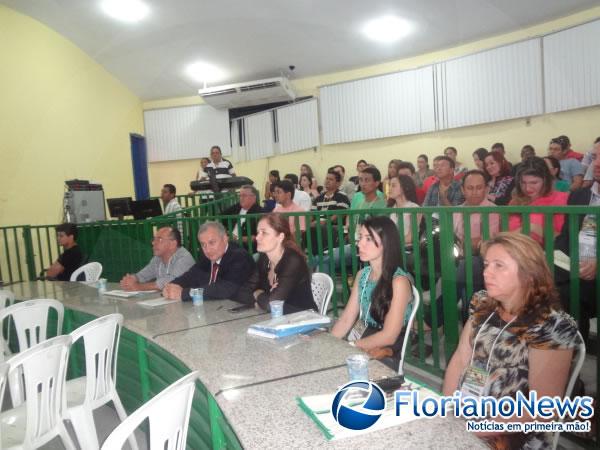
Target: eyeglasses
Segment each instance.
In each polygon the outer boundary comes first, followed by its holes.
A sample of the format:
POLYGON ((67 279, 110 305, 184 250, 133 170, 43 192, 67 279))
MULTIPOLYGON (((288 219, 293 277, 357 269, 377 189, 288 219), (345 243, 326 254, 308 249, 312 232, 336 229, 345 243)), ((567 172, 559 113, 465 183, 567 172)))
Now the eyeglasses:
POLYGON ((175 239, 170 238, 156 237, 156 236, 152 238, 152 242, 156 242, 161 243, 164 241, 173 240, 175 239))

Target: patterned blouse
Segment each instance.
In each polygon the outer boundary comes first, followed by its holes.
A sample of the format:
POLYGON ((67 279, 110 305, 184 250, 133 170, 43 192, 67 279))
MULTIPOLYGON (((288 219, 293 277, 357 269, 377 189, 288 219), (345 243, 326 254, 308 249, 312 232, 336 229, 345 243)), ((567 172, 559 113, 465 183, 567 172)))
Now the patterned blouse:
POLYGON ((495 196, 495 200, 491 200, 497 205, 507 205, 511 198, 512 192, 514 185, 514 178, 511 176, 504 176, 496 178, 496 179, 494 184, 489 183, 489 194, 495 196))
MULTIPOLYGON (((564 349, 575 349, 580 343, 576 322, 566 312, 553 310, 544 317, 540 317, 532 323, 526 323, 518 318, 508 326, 498 339, 490 356, 492 344, 507 323, 496 313, 489 314, 489 299, 485 290, 475 293, 469 309, 473 323, 472 346, 476 335, 473 364, 485 370, 488 360, 490 376, 486 386, 486 394, 498 398, 505 396, 515 397, 518 390, 527 396, 529 392, 528 374, 529 370, 528 355, 529 348, 549 350, 564 349), (487 325, 481 327, 488 318, 487 325)), ((551 448, 552 433, 511 433, 492 438, 491 445, 497 449, 532 449, 551 448)))

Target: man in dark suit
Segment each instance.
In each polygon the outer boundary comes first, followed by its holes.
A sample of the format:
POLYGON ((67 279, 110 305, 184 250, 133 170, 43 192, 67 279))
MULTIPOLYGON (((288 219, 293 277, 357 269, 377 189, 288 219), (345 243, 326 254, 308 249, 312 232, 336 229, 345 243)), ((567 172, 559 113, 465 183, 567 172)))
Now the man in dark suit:
POLYGON ((190 288, 204 288, 204 299, 208 300, 215 299, 233 299, 240 288, 254 271, 256 264, 251 256, 234 242, 229 242, 227 234, 222 224, 215 222, 205 222, 199 229, 198 238, 203 254, 195 265, 188 271, 165 286, 163 290, 163 296, 169 299, 186 301, 191 299, 190 294, 190 288))
MULTIPOLYGON (((587 344, 589 334, 590 318, 594 317, 596 308, 596 292, 597 258, 595 251, 597 239, 597 218, 600 213, 600 158, 597 157, 593 163, 593 170, 594 182, 591 187, 579 189, 571 193, 568 200, 568 205, 590 206, 590 214, 579 214, 578 219, 578 229, 570 231, 569 220, 566 220, 560 234, 556 239, 555 248, 569 255, 570 251, 569 241, 571 233, 576 233, 578 237, 579 259, 579 279, 580 311, 579 329, 587 344)), ((569 272, 556 266, 555 279, 564 308, 568 311, 570 302, 570 284, 572 280, 569 272)))
MULTIPOLYGON (((234 239, 247 248, 248 239, 248 231, 250 232, 253 252, 255 251, 255 239, 257 231, 257 225, 259 217, 246 219, 244 216, 247 214, 260 214, 264 213, 263 208, 258 204, 259 194, 256 188, 251 185, 245 185, 240 188, 239 195, 240 199, 239 203, 230 207, 221 214, 227 216, 232 215, 241 216, 237 221, 232 223, 232 234, 234 239)), ((229 219, 223 219, 223 226, 228 227, 229 219)))

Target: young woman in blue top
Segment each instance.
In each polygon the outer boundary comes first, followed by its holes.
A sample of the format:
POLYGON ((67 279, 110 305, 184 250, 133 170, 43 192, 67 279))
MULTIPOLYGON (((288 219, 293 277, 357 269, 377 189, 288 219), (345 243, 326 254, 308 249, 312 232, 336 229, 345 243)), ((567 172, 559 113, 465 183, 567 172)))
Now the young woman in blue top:
POLYGON ((391 347, 395 355, 401 349, 403 328, 410 314, 412 295, 411 285, 406 273, 400 267, 401 253, 398 231, 393 221, 386 217, 372 217, 365 220, 361 226, 357 243, 359 258, 367 265, 357 274, 347 306, 332 330, 332 334, 340 339, 346 337, 358 347, 368 352, 375 351, 385 347, 391 347))

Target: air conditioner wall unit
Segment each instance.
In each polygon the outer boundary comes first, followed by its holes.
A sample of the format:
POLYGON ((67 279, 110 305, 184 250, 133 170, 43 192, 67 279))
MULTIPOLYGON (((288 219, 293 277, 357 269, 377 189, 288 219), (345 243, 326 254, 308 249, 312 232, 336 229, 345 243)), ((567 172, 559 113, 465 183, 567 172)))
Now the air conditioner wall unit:
POLYGON ((273 78, 233 84, 212 87, 198 90, 199 94, 207 104, 219 109, 234 108, 284 101, 292 101, 297 97, 289 80, 284 77, 273 78))

